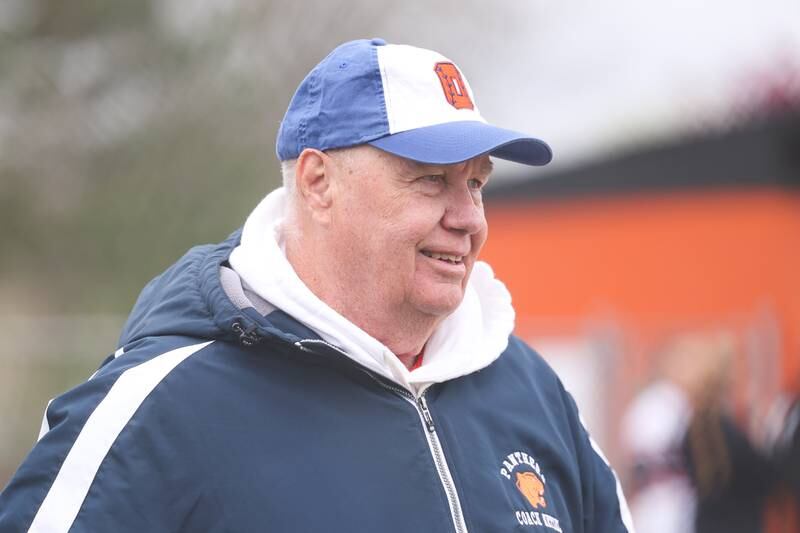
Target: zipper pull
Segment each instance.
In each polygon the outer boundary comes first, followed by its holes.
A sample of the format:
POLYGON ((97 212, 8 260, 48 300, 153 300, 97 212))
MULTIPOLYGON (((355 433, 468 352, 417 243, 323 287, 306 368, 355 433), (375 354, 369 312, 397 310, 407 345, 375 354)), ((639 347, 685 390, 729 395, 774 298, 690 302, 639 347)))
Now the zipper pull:
POLYGON ((427 402, 424 396, 420 396, 417 402, 428 430, 431 434, 435 432, 435 428, 433 420, 427 404, 427 402))
POLYGON ((239 336, 239 342, 243 345, 249 347, 254 345, 258 343, 260 338, 256 332, 255 334, 255 327, 251 328, 250 330, 246 330, 239 322, 234 322, 231 327, 239 336))

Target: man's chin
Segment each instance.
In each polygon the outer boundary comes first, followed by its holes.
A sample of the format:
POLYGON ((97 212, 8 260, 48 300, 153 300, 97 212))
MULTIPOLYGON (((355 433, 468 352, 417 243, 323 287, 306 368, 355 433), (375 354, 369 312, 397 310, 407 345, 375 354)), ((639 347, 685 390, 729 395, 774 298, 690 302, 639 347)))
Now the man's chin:
POLYGON ((459 287, 454 286, 445 290, 439 290, 432 294, 428 293, 419 296, 414 303, 416 308, 423 313, 433 316, 443 318, 453 313, 461 303, 463 299, 463 290, 459 287))

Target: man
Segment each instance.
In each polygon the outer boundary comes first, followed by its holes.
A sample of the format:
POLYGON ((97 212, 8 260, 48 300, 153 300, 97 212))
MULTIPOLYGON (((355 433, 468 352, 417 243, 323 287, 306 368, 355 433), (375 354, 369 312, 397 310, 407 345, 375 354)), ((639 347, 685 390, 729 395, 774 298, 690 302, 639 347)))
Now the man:
POLYGON ((434 52, 375 40, 352 41, 337 48, 306 77, 293 97, 278 134, 277 153, 283 164, 285 186, 264 198, 241 230, 220 245, 196 247, 144 289, 122 333, 120 347, 88 382, 50 402, 39 442, 0 498, 0 531, 197 531, 356 532, 631 531, 615 476, 583 430, 573 401, 541 358, 511 334, 514 317, 509 295, 486 264, 475 261, 488 232, 480 195, 491 171, 490 155, 537 166, 549 162, 551 150, 539 140, 488 125, 478 112, 469 86, 454 63, 434 52))

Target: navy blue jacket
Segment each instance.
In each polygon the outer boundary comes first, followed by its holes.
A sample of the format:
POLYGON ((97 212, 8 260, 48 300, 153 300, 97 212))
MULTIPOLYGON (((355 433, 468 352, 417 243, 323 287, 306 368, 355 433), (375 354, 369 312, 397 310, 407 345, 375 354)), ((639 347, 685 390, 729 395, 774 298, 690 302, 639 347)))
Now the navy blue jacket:
POLYGON ((238 241, 237 233, 222 244, 196 247, 144 289, 124 329, 118 354, 109 357, 91 379, 51 401, 46 412, 47 430, 0 496, 0 532, 44 531, 99 532, 510 532, 626 532, 615 475, 594 448, 579 420, 575 404, 549 366, 519 339, 512 337, 505 352, 490 366, 473 374, 429 387, 421 399, 358 365, 280 310, 263 317, 250 308, 237 309, 221 287, 218 271, 238 241))

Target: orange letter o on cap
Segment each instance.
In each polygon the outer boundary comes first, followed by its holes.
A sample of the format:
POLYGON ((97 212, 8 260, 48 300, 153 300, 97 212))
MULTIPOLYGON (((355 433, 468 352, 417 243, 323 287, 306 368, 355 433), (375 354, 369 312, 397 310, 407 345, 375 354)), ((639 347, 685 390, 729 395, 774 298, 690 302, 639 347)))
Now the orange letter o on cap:
POLYGON ((457 109, 474 109, 473 103, 468 93, 467 88, 460 73, 457 68, 453 63, 445 62, 436 63, 434 69, 440 80, 447 101, 457 109))

